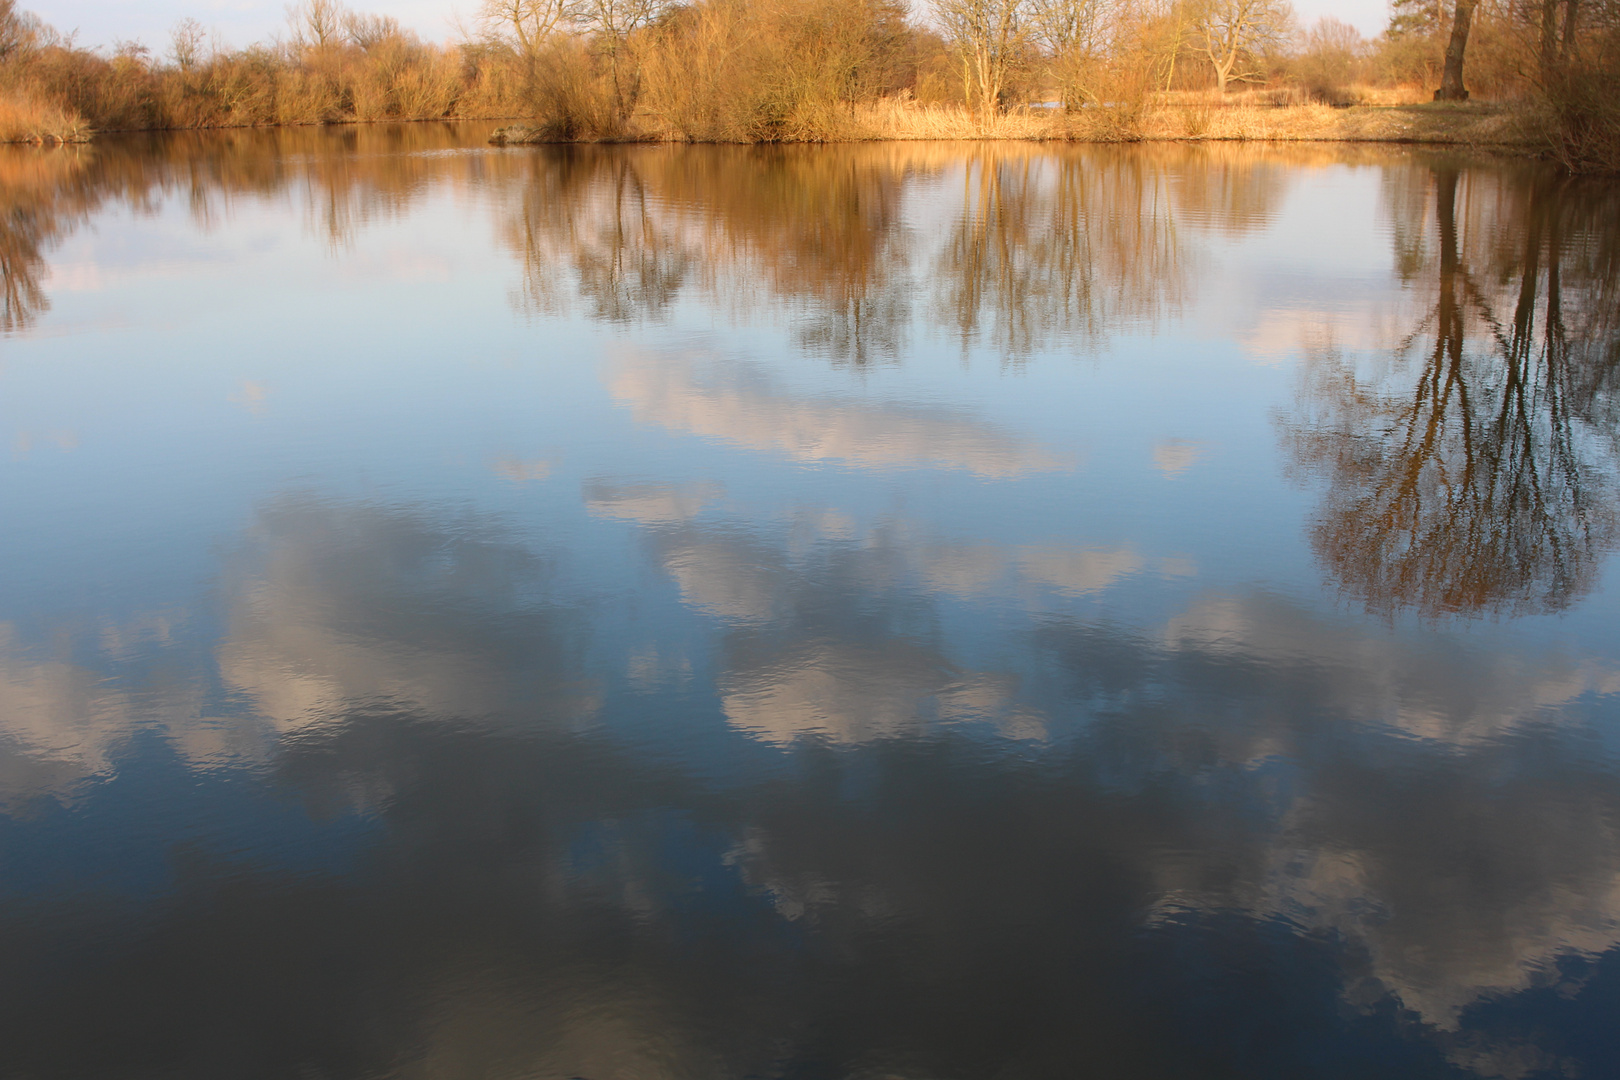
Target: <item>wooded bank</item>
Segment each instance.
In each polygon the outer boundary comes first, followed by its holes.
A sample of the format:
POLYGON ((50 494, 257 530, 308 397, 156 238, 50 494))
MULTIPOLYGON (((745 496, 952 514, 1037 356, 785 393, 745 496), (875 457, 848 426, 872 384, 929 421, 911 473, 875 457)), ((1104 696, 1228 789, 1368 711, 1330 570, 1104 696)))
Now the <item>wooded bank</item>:
POLYGON ((74 141, 107 131, 427 119, 511 119, 538 141, 831 141, 897 138, 1007 138, 1124 141, 1143 139, 1304 139, 1457 143, 1547 154, 1578 170, 1620 167, 1620 0, 1454 0, 1396 0, 1390 28, 1372 42, 1333 18, 1300 30, 1285 0, 931 0, 915 11, 899 0, 486 0, 475 25, 454 43, 427 44, 389 18, 348 11, 335 0, 303 0, 278 40, 241 49, 224 48, 191 19, 178 25, 161 55, 139 42, 88 50, 0 0, 0 140, 74 141))

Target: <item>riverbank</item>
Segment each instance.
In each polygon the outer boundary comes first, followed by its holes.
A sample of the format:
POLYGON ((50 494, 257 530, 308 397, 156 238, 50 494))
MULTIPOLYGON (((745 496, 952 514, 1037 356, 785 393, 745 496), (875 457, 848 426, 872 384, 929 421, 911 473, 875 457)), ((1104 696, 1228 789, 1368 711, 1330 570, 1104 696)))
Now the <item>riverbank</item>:
MULTIPOLYGON (((1448 145, 1538 156, 1550 152, 1545 123, 1532 107, 1483 104, 1434 104, 1377 106, 1173 104, 1129 110, 1088 110, 1073 114, 1018 110, 986 119, 949 107, 881 103, 857 108, 836 130, 804 138, 778 138, 759 142, 978 141, 1049 141, 1087 143, 1183 141, 1326 142, 1448 145)), ((74 114, 48 106, 0 101, 0 143, 29 144, 86 143, 98 134, 74 114)), ((489 141, 500 144, 703 142, 669 132, 633 131, 612 137, 568 137, 544 126, 517 122, 498 128, 489 141)), ((304 123, 245 127, 304 127, 304 123)))
MULTIPOLYGON (((1480 103, 1430 103, 1336 107, 1314 104, 1223 103, 1209 100, 1183 100, 1128 109, 1103 108, 1067 113, 1024 108, 985 119, 958 107, 884 101, 856 107, 837 122, 810 137, 761 140, 783 142, 846 142, 900 140, 998 140, 1094 142, 1165 141, 1285 141, 1403 143, 1464 146, 1530 154, 1548 150, 1545 121, 1533 106, 1480 103)), ((0 99, 0 143, 88 142, 95 132, 72 112, 20 99, 0 99)), ((606 142, 697 142, 676 132, 641 127, 611 138, 569 137, 545 125, 518 123, 498 129, 506 135, 491 141, 513 143, 606 142)))
MULTIPOLYGON (((791 142, 848 142, 902 140, 990 140, 1096 142, 1176 141, 1297 141, 1452 145, 1530 154, 1545 153, 1548 143, 1536 109, 1528 105, 1430 103, 1339 107, 1316 104, 1223 103, 1211 100, 1184 100, 1126 108, 1100 108, 1066 112, 1025 108, 985 119, 961 108, 890 101, 855 107, 835 124, 811 137, 769 140, 791 142)), ((545 124, 513 124, 496 130, 490 142, 508 145, 581 142, 693 142, 676 133, 642 129, 607 138, 576 138, 545 124)))

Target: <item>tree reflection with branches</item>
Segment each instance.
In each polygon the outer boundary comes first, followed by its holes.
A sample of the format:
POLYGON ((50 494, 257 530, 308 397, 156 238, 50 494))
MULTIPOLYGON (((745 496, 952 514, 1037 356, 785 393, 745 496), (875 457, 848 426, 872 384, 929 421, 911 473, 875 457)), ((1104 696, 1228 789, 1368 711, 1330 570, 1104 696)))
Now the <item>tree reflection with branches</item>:
POLYGON ((1497 185, 1445 165, 1432 170, 1436 250, 1411 266, 1435 291, 1425 313, 1372 372, 1332 347, 1315 349, 1305 370, 1305 408, 1282 426, 1301 470, 1327 479, 1327 493, 1312 530, 1312 544, 1328 572, 1368 609, 1389 615, 1410 609, 1426 617, 1562 611, 1589 591, 1616 534, 1617 448, 1611 424, 1619 345, 1613 310, 1617 260, 1614 194, 1545 173, 1497 185))

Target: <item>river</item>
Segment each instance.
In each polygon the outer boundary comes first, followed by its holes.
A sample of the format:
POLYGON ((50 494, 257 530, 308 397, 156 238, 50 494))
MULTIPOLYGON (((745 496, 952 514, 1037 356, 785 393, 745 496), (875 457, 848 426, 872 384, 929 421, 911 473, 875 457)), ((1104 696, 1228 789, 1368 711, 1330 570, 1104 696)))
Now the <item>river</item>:
POLYGON ((883 143, 817 147, 486 147, 486 125, 379 126, 105 138, 87 147, 0 150, 0 1077, 608 1078, 1606 1077, 1620 1069, 1620 186, 1519 162, 1393 147, 883 143))

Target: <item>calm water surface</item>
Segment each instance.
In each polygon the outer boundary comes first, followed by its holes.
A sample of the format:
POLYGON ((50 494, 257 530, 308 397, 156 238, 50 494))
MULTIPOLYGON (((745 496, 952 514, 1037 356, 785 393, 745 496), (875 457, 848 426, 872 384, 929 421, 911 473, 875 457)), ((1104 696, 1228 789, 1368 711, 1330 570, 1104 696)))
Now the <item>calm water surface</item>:
POLYGON ((1620 185, 1574 182, 1532 165, 1394 150, 901 144, 823 148, 485 148, 479 127, 225 133, 0 155, 0 1077, 574 1078, 1599 1077, 1620 1075, 1620 219, 1620 185))

